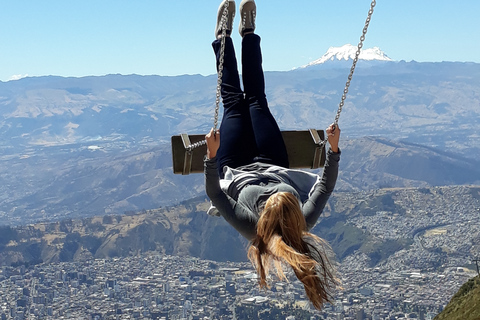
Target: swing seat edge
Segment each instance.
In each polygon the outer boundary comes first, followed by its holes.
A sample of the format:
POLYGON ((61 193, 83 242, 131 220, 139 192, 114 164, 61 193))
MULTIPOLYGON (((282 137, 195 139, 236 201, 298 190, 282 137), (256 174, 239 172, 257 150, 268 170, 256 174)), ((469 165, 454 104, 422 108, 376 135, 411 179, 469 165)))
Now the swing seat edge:
MULTIPOLYGON (((324 131, 316 129, 309 129, 307 130, 290 130, 282 131, 282 135, 286 146, 291 169, 316 169, 324 166, 326 155, 324 147, 317 144, 324 139, 324 131)), ((185 175, 204 172, 203 160, 206 153, 206 145, 202 145, 190 151, 187 151, 188 146, 205 139, 205 134, 179 134, 171 137, 172 162, 174 174, 180 174, 185 175)))

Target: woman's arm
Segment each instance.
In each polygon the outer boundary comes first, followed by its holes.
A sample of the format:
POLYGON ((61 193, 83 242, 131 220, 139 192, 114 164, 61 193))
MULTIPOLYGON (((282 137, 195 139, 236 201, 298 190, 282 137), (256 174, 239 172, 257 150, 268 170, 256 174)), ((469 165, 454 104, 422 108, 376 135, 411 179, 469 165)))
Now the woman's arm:
POLYGON ((308 231, 314 226, 322 212, 328 200, 334 189, 338 175, 338 163, 340 159, 340 152, 334 153, 331 149, 327 153, 327 157, 321 181, 315 185, 314 190, 308 200, 303 205, 303 211, 306 221, 308 231))
POLYGON ((326 131, 330 148, 334 153, 338 153, 339 149, 338 148, 340 135, 341 131, 338 125, 332 124, 326 129, 326 131))
POLYGON ((338 147, 340 132, 340 128, 332 124, 326 130, 330 147, 327 153, 327 158, 325 164, 321 181, 314 188, 314 190, 308 200, 304 203, 302 208, 306 221, 308 230, 314 227, 326 204, 335 187, 338 175, 338 167, 341 153, 338 147))
POLYGON ((218 172, 217 162, 215 157, 220 143, 220 138, 219 133, 214 133, 213 129, 206 135, 207 147, 207 155, 204 162, 205 184, 206 193, 223 218, 239 232, 243 236, 249 240, 253 239, 256 234, 256 228, 257 218, 254 214, 244 207, 236 202, 235 200, 223 192, 220 185, 220 179, 218 172))
POLYGON ((213 127, 208 134, 205 137, 207 148, 207 159, 210 159, 215 158, 220 145, 220 134, 219 130, 214 131, 213 127))

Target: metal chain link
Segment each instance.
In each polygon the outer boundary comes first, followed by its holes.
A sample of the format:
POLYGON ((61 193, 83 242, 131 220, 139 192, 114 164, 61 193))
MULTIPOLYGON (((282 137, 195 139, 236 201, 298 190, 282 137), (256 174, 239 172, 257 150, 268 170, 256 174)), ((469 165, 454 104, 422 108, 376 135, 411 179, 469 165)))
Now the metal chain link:
POLYGON ((206 140, 201 140, 199 141, 194 143, 189 146, 186 147, 186 151, 188 152, 192 152, 195 149, 206 144, 206 140))
MULTIPOLYGON (((365 24, 360 38, 360 42, 358 43, 357 48, 350 71, 339 105, 335 118, 334 125, 337 128, 340 115, 342 111, 349 89, 350 85, 358 60, 368 29, 374 10, 374 8, 376 5, 376 0, 372 0, 371 4, 365 24)), ((328 140, 328 136, 326 136, 323 141, 318 144, 321 146, 325 146, 328 140)))
MULTIPOLYGON (((338 121, 344 105, 358 60, 368 29, 376 4, 376 0, 372 0, 368 14, 357 48, 353 61, 339 105, 334 122, 334 127, 338 126, 338 121)), ((217 130, 219 109, 221 96, 221 88, 223 72, 225 46, 228 12, 229 1, 225 1, 225 5, 223 11, 221 23, 222 27, 221 45, 219 61, 216 95, 214 118, 214 124, 213 126, 214 132, 217 130)), ((187 151, 190 152, 196 148, 206 144, 206 140, 201 140, 201 141, 194 143, 187 147, 187 151)), ((326 136, 323 141, 320 141, 319 145, 323 147, 328 141, 328 136, 326 136)))
POLYGON ((215 132, 218 125, 218 118, 220 102, 221 94, 221 87, 223 74, 224 58, 225 47, 226 39, 227 26, 228 14, 229 1, 225 1, 224 9, 222 16, 222 30, 221 45, 219 61, 218 74, 217 80, 216 97, 216 103, 214 117, 214 123, 213 128, 215 132))
MULTIPOLYGON (((222 28, 221 43, 219 62, 217 77, 217 82, 216 95, 214 117, 213 129, 215 133, 218 126, 218 118, 220 106, 221 94, 221 88, 223 73, 224 61, 224 57, 226 38, 227 27, 228 13, 229 1, 225 1, 221 21, 222 28)), ((186 148, 186 152, 191 152, 195 149, 206 144, 206 140, 202 140, 192 144, 186 148)))

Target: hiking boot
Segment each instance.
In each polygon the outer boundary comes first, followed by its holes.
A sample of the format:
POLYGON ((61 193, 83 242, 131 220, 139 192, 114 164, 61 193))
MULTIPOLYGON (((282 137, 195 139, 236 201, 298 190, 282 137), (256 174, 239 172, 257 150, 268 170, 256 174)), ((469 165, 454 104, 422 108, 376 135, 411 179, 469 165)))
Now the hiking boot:
POLYGON ((239 9, 241 18, 239 26, 239 32, 242 37, 246 34, 244 33, 254 32, 255 28, 256 9, 256 5, 254 0, 243 0, 240 5, 239 9))
POLYGON ((232 31, 233 27, 233 22, 235 14, 235 4, 234 0, 223 0, 218 9, 217 18, 217 24, 215 30, 215 37, 217 38, 221 37, 223 25, 222 24, 222 19, 224 11, 225 6, 225 2, 229 2, 228 3, 227 26, 226 35, 230 35, 232 31))

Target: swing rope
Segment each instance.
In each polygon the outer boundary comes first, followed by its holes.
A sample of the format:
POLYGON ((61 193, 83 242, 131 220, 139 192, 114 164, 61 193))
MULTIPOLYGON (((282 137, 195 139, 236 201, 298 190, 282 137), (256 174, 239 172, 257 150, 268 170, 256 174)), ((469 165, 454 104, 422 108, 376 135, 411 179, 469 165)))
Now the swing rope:
MULTIPOLYGON (((366 21, 358 44, 350 71, 346 83, 337 111, 334 122, 334 128, 338 126, 338 122, 349 90, 350 85, 361 51, 368 29, 376 4, 376 0, 372 0, 366 21)), ((321 147, 324 147, 328 141, 328 137, 325 137, 325 139, 317 144, 321 147)))

